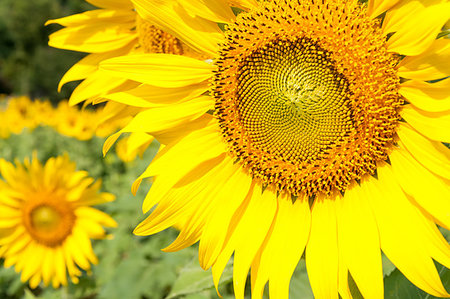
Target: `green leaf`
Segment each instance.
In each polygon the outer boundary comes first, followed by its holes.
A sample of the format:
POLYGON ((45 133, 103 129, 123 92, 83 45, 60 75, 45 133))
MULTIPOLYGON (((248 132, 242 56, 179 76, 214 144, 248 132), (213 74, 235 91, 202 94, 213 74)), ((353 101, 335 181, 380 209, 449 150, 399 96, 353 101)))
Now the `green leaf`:
POLYGON ((309 279, 307 273, 305 260, 301 259, 291 279, 290 288, 290 298, 300 298, 305 299, 314 298, 311 287, 310 288, 309 279))
MULTIPOLYGON (((421 290, 414 285, 396 268, 391 274, 386 277, 384 282, 385 288, 385 299, 398 299, 402 298, 415 299, 422 299, 439 298, 430 295, 421 290)), ((441 265, 437 264, 437 269, 438 271, 444 286, 448 290, 450 286, 450 271, 446 268, 441 265)))
MULTIPOLYGON (((178 277, 173 286, 172 290, 166 298, 167 299, 175 298, 181 296, 192 294, 196 294, 208 289, 214 288, 211 270, 205 271, 200 267, 198 262, 198 258, 196 258, 185 266, 180 272, 178 277)), ((224 270, 220 281, 219 286, 227 283, 231 281, 233 272, 232 267, 232 261, 229 261, 224 270)))
POLYGON ((396 267, 382 252, 382 262, 383 276, 385 277, 391 274, 396 268, 396 267))

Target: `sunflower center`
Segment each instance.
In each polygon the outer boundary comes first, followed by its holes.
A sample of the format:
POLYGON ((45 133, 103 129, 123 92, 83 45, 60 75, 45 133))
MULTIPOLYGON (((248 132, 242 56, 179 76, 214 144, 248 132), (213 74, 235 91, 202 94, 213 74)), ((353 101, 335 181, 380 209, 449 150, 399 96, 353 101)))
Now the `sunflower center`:
POLYGON ((46 232, 51 232, 58 228, 61 222, 61 216, 59 212, 48 206, 39 206, 32 211, 30 216, 31 224, 33 228, 39 231, 46 232))
POLYGON ((38 242, 51 247, 57 246, 63 243, 67 236, 71 233, 75 220, 75 216, 72 208, 68 202, 54 198, 38 195, 33 199, 28 201, 28 204, 24 205, 23 212, 24 225, 32 237, 38 242))
POLYGON ((216 114, 224 137, 229 146, 231 154, 237 158, 253 177, 265 185, 273 185, 277 191, 285 191, 294 196, 315 196, 321 193, 329 194, 336 191, 344 192, 351 181, 375 172, 377 161, 385 160, 392 145, 402 100, 397 91, 399 82, 395 69, 399 59, 387 52, 379 21, 371 19, 365 14, 365 8, 356 0, 320 1, 308 0, 292 4, 288 1, 273 0, 262 3, 256 11, 240 14, 236 22, 228 28, 226 38, 216 62, 217 66, 212 89, 216 102, 216 114))
POLYGON ((265 45, 244 59, 241 67, 238 71, 236 100, 238 113, 241 117, 243 127, 253 142, 254 146, 285 159, 293 159, 299 161, 314 160, 324 155, 330 147, 337 144, 350 134, 353 127, 352 110, 349 104, 348 95, 348 82, 334 67, 329 53, 310 40, 304 39, 293 41, 279 41, 265 45))
POLYGON ((173 36, 157 28, 151 24, 144 20, 138 15, 136 17, 136 29, 138 33, 139 44, 143 49, 145 53, 160 53, 182 55, 184 54, 183 46, 180 40, 173 36))

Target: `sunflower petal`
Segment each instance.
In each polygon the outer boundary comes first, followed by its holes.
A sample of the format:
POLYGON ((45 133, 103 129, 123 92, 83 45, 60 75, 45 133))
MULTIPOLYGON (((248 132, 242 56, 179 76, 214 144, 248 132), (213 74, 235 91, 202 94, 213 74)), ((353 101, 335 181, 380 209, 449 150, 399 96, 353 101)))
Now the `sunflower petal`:
POLYGON ((441 112, 442 113, 434 113, 422 111, 419 110, 410 105, 405 105, 401 111, 401 115, 412 127, 425 136, 436 141, 450 142, 450 130, 447 129, 450 127, 450 114, 441 112))
POLYGON ((428 83, 420 81, 412 80, 405 82, 400 85, 399 93, 405 97, 409 102, 418 108, 430 112, 441 112, 445 111, 450 110, 450 79, 446 79, 435 83, 428 83))
POLYGON ((395 34, 387 41, 388 51, 396 52, 400 54, 410 56, 419 55, 426 51, 433 43, 444 24, 447 22, 450 16, 450 3, 438 3, 440 4, 431 5, 412 17, 408 17, 405 21, 403 26, 397 30, 395 34))
POLYGON ((446 242, 437 230, 436 226, 429 221, 407 198, 396 182, 396 178, 387 164, 378 166, 378 181, 372 177, 361 183, 364 189, 372 207, 380 234, 381 248, 386 255, 409 280, 421 289, 434 296, 443 297, 449 296, 441 282, 432 258, 446 265, 450 251, 446 242))
POLYGON ((288 196, 283 196, 278 199, 278 210, 271 234, 267 236, 264 246, 261 247, 261 255, 257 272, 253 273, 253 265, 252 268, 252 276, 256 276, 252 291, 259 298, 263 291, 266 281, 269 280, 269 286, 270 298, 289 298, 289 284, 294 271, 304 251, 309 235, 310 230, 311 214, 309 204, 306 199, 301 200, 297 199, 294 204, 288 196), (292 230, 295 230, 295 237, 292 237, 292 230))
POLYGON ((309 240, 306 249, 306 264, 311 286, 315 297, 320 298, 338 298, 338 248, 336 214, 335 205, 336 197, 330 198, 320 197, 316 198, 312 209, 311 222, 311 230, 309 240))
POLYGON ((352 276, 356 283, 364 298, 383 298, 383 277, 380 248, 379 233, 368 200, 358 185, 356 184, 348 188, 343 199, 340 199, 337 204, 338 236, 338 240, 339 248, 352 276))
POLYGON ((139 55, 132 55, 113 58, 100 63, 100 69, 107 71, 112 75, 120 78, 124 78, 151 85, 160 87, 171 88, 183 87, 200 83, 209 79, 212 75, 213 65, 206 62, 185 56, 168 54, 145 54, 139 55))
POLYGON ((450 64, 447 62, 450 61, 450 39, 444 39, 442 38, 435 41, 429 49, 423 53, 417 56, 408 56, 400 61, 398 71, 399 76, 406 78, 426 81, 444 78, 450 75, 450 64))
POLYGON ((450 181, 450 150, 440 142, 430 140, 420 134, 409 126, 410 125, 400 123, 397 132, 403 146, 423 165, 429 170, 442 177, 450 181))
POLYGON ((246 280, 247 275, 250 267, 271 226, 277 211, 277 201, 276 194, 268 190, 261 194, 261 187, 257 187, 253 189, 252 195, 247 198, 248 202, 244 209, 242 209, 240 215, 235 215, 229 228, 227 239, 222 250, 212 268, 214 282, 217 288, 219 280, 224 268, 234 250, 233 284, 236 298, 243 299, 246 280))

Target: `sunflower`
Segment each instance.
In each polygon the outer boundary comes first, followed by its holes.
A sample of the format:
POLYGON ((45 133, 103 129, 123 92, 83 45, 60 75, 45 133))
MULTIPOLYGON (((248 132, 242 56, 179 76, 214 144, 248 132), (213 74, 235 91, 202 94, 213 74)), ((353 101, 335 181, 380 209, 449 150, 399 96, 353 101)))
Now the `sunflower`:
POLYGON ((243 298, 247 274, 251 273, 252 298, 261 298, 266 284, 271 298, 288 298, 290 278, 299 260, 304 255, 311 286, 316 298, 351 298, 348 283, 350 274, 364 298, 383 298, 381 250, 413 284, 434 296, 450 296, 443 286, 433 261, 450 267, 450 247, 436 226, 450 229, 450 150, 441 142, 449 142, 450 106, 450 40, 439 33, 450 16, 449 1, 373 0, 363 3, 353 0, 288 0, 249 1, 238 3, 242 11, 218 37, 215 28, 202 28, 212 36, 206 39, 188 34, 199 24, 186 22, 178 16, 179 6, 192 13, 214 7, 230 8, 224 1, 169 1, 133 0, 137 11, 144 19, 157 24, 182 40, 187 39, 211 58, 206 60, 166 54, 153 54, 119 57, 102 62, 99 67, 113 75, 145 83, 137 89, 121 93, 121 102, 143 108, 122 131, 150 133, 166 145, 132 187, 135 192, 143 178, 154 177, 154 182, 143 204, 143 212, 154 211, 134 230, 137 235, 150 235, 181 223, 179 237, 164 251, 175 251, 199 242, 199 261, 204 269, 211 268, 216 288, 227 262, 234 253, 234 291, 237 298, 243 298))
POLYGON ((45 286, 51 284, 56 288, 61 285, 67 285, 67 272, 73 282, 77 283, 82 270, 89 271, 92 264, 97 263, 97 258, 92 250, 90 238, 100 239, 107 236, 102 226, 115 227, 116 223, 110 216, 89 206, 114 200, 114 195, 107 193, 99 193, 100 181, 94 182, 85 171, 76 171, 76 166, 66 155, 48 159, 44 166, 34 156, 31 162, 26 159, 23 165, 16 161, 16 166, 2 159, 0 161, 0 172, 4 180, 0 180, 0 257, 4 259, 4 266, 9 267, 14 265, 17 272, 21 272, 21 278, 22 282, 29 281, 30 288, 36 288, 42 280, 45 286))
MULTIPOLYGON (((132 1, 128 0, 119 1, 115 0, 85 0, 99 8, 82 13, 58 19, 48 21, 45 25, 54 24, 59 24, 66 27, 49 36, 49 46, 74 51, 89 53, 86 57, 75 64, 63 77, 60 81, 58 89, 68 82, 78 80, 83 80, 73 92, 70 98, 70 104, 74 105, 83 102, 96 104, 102 102, 106 102, 110 113, 108 118, 103 118, 103 122, 120 120, 134 115, 141 110, 131 105, 125 105, 119 101, 111 100, 104 96, 110 93, 120 92, 137 87, 139 83, 102 72, 98 67, 101 62, 109 58, 125 55, 130 55, 146 53, 165 53, 200 58, 202 54, 177 38, 162 30, 154 24, 143 19, 137 14, 132 1)), ((215 22, 201 18, 195 14, 191 16, 184 12, 183 17, 195 20, 200 19, 203 24, 215 24, 215 22)), ((230 9, 227 17, 231 19, 233 15, 230 9)), ((195 32, 200 36, 210 36, 199 32, 195 32)))

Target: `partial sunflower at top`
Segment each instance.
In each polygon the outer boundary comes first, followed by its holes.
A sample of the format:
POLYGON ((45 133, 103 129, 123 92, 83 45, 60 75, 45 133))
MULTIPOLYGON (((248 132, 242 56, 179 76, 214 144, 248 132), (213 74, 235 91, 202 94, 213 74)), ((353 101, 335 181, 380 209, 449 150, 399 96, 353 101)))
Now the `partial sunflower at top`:
MULTIPOLYGON (((142 19, 137 13, 132 2, 128 0, 121 1, 111 0, 88 0, 86 1, 100 8, 94 10, 54 20, 47 21, 47 25, 56 23, 66 27, 50 35, 49 40, 49 45, 58 48, 89 53, 88 55, 73 66, 62 78, 59 85, 59 89, 67 82, 79 80, 83 80, 73 92, 70 99, 70 104, 74 105, 84 101, 87 104, 107 101, 107 106, 103 121, 120 118, 125 118, 136 114, 141 109, 131 105, 124 105, 120 101, 108 100, 103 96, 110 94, 132 89, 138 87, 139 83, 132 80, 117 77, 99 70, 99 63, 107 59, 119 56, 147 53, 163 53, 193 57, 200 59, 208 58, 201 49, 193 49, 186 43, 166 32, 159 29, 154 25, 160 25, 142 19)), ((224 10, 220 7, 211 7, 210 11, 198 11, 203 15, 199 16, 194 12, 178 11, 183 14, 184 20, 199 22, 208 29, 216 31, 216 37, 220 37, 220 30, 215 21, 226 22, 234 16, 229 6, 224 10), (218 10, 222 10, 218 17, 213 13, 218 10), (211 17, 215 20, 204 19, 211 17)), ((196 31, 196 36, 201 37, 206 34, 196 31)))
MULTIPOLYGON (((349 272, 365 298, 383 298, 382 251, 413 284, 435 296, 450 297, 441 282, 433 261, 450 267, 450 247, 435 225, 450 229, 450 150, 440 142, 450 142, 450 39, 438 37, 450 16, 450 2, 443 0, 371 0, 364 4, 356 0, 270 0, 251 4, 225 29, 221 42, 211 47, 210 40, 186 34, 199 26, 176 18, 177 10, 167 10, 169 1, 134 0, 135 7, 142 17, 183 40, 197 43, 197 49, 216 49, 212 62, 168 54, 151 54, 113 58, 101 63, 100 68, 114 75, 144 83, 138 91, 122 92, 121 101, 144 108, 122 131, 150 133, 166 144, 135 184, 134 192, 142 179, 151 176, 155 179, 142 207, 145 213, 157 205, 149 217, 136 228, 135 233, 141 235, 153 234, 183 222, 179 236, 165 251, 180 250, 199 241, 199 257, 202 268, 211 268, 216 286, 227 262, 234 252, 234 291, 238 299, 243 299, 247 273, 251 271, 252 298, 261 298, 266 282, 272 298, 288 298, 290 278, 301 256, 305 253, 308 276, 316 298, 351 298, 348 284, 349 272)), ((225 3, 219 0, 198 3, 197 10, 225 3)), ((189 11, 188 0, 179 2, 189 11)))

